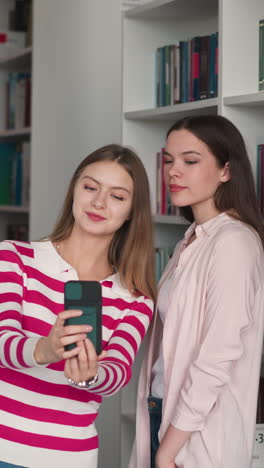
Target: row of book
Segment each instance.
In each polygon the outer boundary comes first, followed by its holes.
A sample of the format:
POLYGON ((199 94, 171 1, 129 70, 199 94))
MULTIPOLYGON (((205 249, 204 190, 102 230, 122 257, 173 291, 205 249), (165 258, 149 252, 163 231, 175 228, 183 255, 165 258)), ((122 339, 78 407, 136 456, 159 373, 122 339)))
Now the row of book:
POLYGON ((157 107, 164 106, 216 97, 218 92, 218 32, 204 36, 196 36, 189 40, 184 41, 180 41, 176 44, 160 47, 156 50, 155 63, 155 77, 156 103, 157 107))
POLYGON ((264 90, 264 19, 263 19, 259 21, 259 89, 260 91, 264 90))
POLYGON ((24 223, 13 223, 7 225, 6 238, 6 239, 11 240, 23 241, 27 242, 29 238, 29 228, 28 224, 24 223))
POLYGON ((17 143, 11 142, 0 143, 0 205, 28 206, 29 202, 30 170, 30 143, 28 142, 17 143))
POLYGON ((24 73, 10 72, 8 75, 8 79, 6 83, 6 129, 20 129, 25 127, 29 127, 31 122, 31 73, 24 73))
POLYGON ((32 0, 14 0, 12 8, 9 12, 9 29, 15 31, 20 31, 25 33, 25 46, 28 47, 32 45, 32 4, 32 0))
POLYGON ((160 148, 162 149, 156 153, 156 214, 165 215, 180 215, 179 208, 173 206, 171 202, 169 193, 166 187, 164 176, 164 160, 165 162, 164 153, 164 148, 160 148))
POLYGON ((256 175, 256 190, 260 208, 261 211, 264 215, 264 144, 260 144, 258 145, 257 146, 257 154, 256 175))

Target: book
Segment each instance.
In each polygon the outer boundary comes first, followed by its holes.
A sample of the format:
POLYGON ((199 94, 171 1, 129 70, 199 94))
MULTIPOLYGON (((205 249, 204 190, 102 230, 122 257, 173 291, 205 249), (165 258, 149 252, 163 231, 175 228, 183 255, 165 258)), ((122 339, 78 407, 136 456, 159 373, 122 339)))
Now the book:
POLYGON ((264 19, 263 19, 259 21, 259 81, 258 79, 259 89, 260 91, 264 90, 264 19))
POLYGON ((0 205, 11 205, 11 186, 12 168, 12 164, 13 158, 17 151, 17 147, 16 143, 9 142, 7 143, 0 143, 0 205))
POLYGON ((12 240, 23 241, 27 242, 28 240, 29 235, 28 224, 24 223, 19 223, 21 224, 8 224, 7 227, 7 233, 6 237, 8 240, 12 240))

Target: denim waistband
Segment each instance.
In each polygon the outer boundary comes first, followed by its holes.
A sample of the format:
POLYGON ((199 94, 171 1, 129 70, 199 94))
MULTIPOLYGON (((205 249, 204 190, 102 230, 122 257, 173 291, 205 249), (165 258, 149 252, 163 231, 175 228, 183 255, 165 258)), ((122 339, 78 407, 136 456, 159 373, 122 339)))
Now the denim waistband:
POLYGON ((149 413, 154 414, 156 414, 161 413, 162 409, 162 399, 160 398, 154 397, 150 395, 147 400, 148 402, 148 409, 149 413))

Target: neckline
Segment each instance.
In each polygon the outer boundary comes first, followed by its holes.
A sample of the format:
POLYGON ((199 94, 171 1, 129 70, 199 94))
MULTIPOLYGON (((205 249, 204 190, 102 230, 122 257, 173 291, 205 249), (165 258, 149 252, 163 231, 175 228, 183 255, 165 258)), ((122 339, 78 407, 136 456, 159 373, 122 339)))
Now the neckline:
MULTIPOLYGON (((61 271, 64 272, 70 270, 68 269, 75 271, 77 276, 79 279, 79 276, 75 268, 64 259, 59 252, 51 240, 47 240, 50 245, 58 260, 62 267, 63 267, 61 271)), ((113 266, 112 270, 109 275, 108 275, 104 278, 98 281, 101 283, 105 281, 109 281, 110 280, 117 275, 118 272, 116 271, 115 270, 113 266)))

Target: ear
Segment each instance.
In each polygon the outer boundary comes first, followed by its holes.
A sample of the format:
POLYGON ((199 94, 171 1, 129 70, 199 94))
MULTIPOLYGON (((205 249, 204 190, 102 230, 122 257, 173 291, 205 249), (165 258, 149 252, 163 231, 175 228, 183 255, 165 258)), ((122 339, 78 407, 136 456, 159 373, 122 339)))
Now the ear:
POLYGON ((221 176, 220 181, 223 183, 227 182, 231 178, 229 162, 227 162, 224 167, 222 171, 222 172, 221 176))

